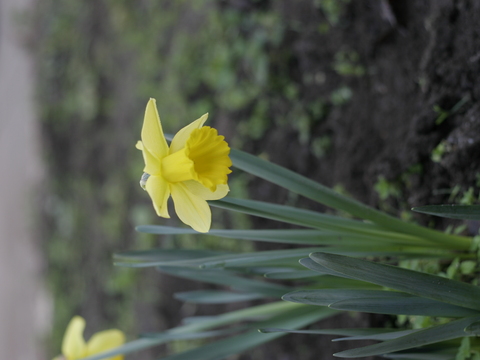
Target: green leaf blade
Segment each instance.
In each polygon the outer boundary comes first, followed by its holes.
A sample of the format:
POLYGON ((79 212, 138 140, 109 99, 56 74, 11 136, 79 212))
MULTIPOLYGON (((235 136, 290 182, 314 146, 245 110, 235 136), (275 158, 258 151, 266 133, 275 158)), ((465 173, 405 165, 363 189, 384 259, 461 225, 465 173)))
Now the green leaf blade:
POLYGON ((315 290, 298 290, 285 294, 282 298, 283 300, 293 302, 311 305, 326 306, 341 301, 348 300, 354 298, 374 298, 379 299, 393 297, 401 297, 412 298, 412 296, 408 294, 392 292, 393 291, 355 289, 317 289, 315 290))
MULTIPOLYGON (((294 333, 298 334, 319 335, 332 335, 347 336, 347 338, 340 338, 343 339, 348 339, 352 337, 368 337, 368 339, 372 339, 374 337, 381 336, 381 335, 385 336, 388 334, 395 333, 399 332, 394 329, 382 328, 367 328, 335 329, 324 329, 304 330, 300 330, 280 328, 263 328, 258 330, 263 333, 280 332, 294 333)), ((338 340, 337 338, 332 341, 338 340)))
POLYGON ((345 358, 352 358, 370 356, 381 355, 418 347, 462 337, 466 335, 464 329, 472 323, 479 320, 480 316, 475 316, 461 319, 445 324, 440 325, 423 330, 404 336, 377 344, 355 349, 347 350, 334 354, 335 356, 345 358))
POLYGON ((300 229, 291 229, 245 230, 234 230, 212 229, 207 233, 199 233, 191 229, 151 225, 143 225, 136 228, 139 232, 162 235, 171 235, 190 234, 202 236, 206 235, 220 237, 246 240, 293 244, 312 245, 353 245, 367 242, 371 244, 376 243, 367 236, 355 234, 320 230, 300 229))
MULTIPOLYGON (((162 359, 167 360, 189 360, 193 359, 212 360, 219 360, 231 355, 237 354, 286 334, 283 333, 277 333, 261 334, 256 330, 252 330, 236 336, 210 343, 188 351, 168 356, 162 359)), ((278 326, 281 324, 294 328, 300 328, 314 322, 337 314, 335 310, 318 308, 321 311, 315 311, 314 307, 305 306, 299 308, 293 309, 275 317, 264 321, 258 322, 258 327, 278 326)))
POLYGON ((159 267, 159 271, 175 276, 197 281, 201 281, 218 285, 227 286, 233 289, 243 292, 260 294, 269 297, 279 298, 280 297, 287 292, 292 290, 292 288, 287 286, 278 284, 241 277, 230 271, 211 269, 191 269, 180 267, 163 266, 165 267, 159 267))
POLYGON ((187 256, 183 257, 181 254, 183 250, 155 249, 145 251, 114 254, 115 265, 127 267, 147 267, 170 266, 197 267, 205 268, 226 267, 253 266, 260 265, 277 260, 295 260, 308 255, 311 251, 321 251, 326 248, 320 247, 313 247, 311 248, 306 248, 275 250, 257 252, 241 253, 216 253, 220 255, 208 256, 209 252, 205 252, 205 256, 201 256, 202 252, 197 252, 193 251, 194 256, 187 250, 187 256), (176 256, 169 256, 173 253, 176 256))
POLYGON ((191 291, 187 292, 175 293, 174 298, 186 302, 200 304, 224 304, 238 302, 255 300, 260 299, 266 297, 260 294, 252 293, 236 293, 227 291, 213 290, 199 290, 197 291, 191 291))
POLYGON ((476 286, 437 276, 392 266, 344 256, 324 253, 312 253, 309 257, 320 265, 340 273, 357 279, 411 294, 475 310, 480 310, 480 288, 476 286))
POLYGON ((372 298, 353 298, 336 302, 329 305, 329 307, 337 310, 384 314, 393 315, 415 315, 439 317, 462 317, 478 315, 478 311, 473 310, 429 299, 411 296, 413 297, 372 298))
POLYGON ((445 204, 443 205, 429 205, 417 207, 412 208, 412 211, 442 217, 454 219, 471 220, 480 220, 480 205, 461 205, 453 204, 451 205, 445 204))
POLYGON ((287 169, 260 158, 232 148, 230 155, 233 165, 238 168, 285 188, 291 191, 338 210, 345 211, 356 217, 371 221, 395 232, 413 235, 422 237, 450 248, 468 249, 470 245, 470 239, 463 237, 450 235, 434 230, 422 227, 415 224, 405 222, 366 205, 356 200, 344 196, 318 183, 287 169))

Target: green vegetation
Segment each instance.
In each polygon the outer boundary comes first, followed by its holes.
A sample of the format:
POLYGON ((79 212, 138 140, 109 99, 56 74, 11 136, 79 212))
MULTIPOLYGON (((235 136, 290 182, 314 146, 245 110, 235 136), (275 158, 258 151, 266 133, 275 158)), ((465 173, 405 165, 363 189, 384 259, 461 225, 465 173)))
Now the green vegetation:
POLYGON ((432 161, 437 163, 441 162, 442 159, 445 154, 449 152, 449 144, 444 140, 443 140, 432 150, 431 157, 432 161))
POLYGON ((359 64, 360 60, 358 53, 351 51, 338 51, 335 56, 335 61, 333 65, 334 70, 340 75, 345 76, 353 76, 360 77, 364 75, 366 71, 364 67, 359 64))
POLYGON ((438 114, 438 116, 435 122, 436 125, 439 125, 443 123, 447 118, 456 113, 467 103, 470 101, 470 95, 466 95, 461 99, 449 110, 442 109, 440 106, 436 105, 433 106, 433 110, 438 114))
MULTIPOLYGON (((214 337, 219 334, 228 336, 175 354, 166 358, 187 359, 194 354, 208 359, 223 358, 251 348, 271 339, 250 331, 255 328, 270 336, 293 333, 345 335, 351 339, 381 340, 375 344, 342 351, 335 356, 346 358, 387 354, 413 357, 420 351, 434 358, 439 350, 448 350, 448 360, 471 357, 479 351, 476 343, 465 341, 465 337, 476 336, 480 319, 479 290, 476 283, 478 240, 455 234, 446 234, 397 219, 284 168, 238 150, 232 150, 231 157, 235 167, 317 202, 362 220, 310 211, 294 207, 258 201, 228 197, 210 202, 212 206, 298 225, 304 228, 289 230, 212 230, 210 235, 230 238, 315 245, 315 247, 249 252, 221 252, 184 249, 174 250, 156 249, 115 254, 115 261, 118 266, 138 268, 156 267, 164 272, 188 279, 230 286, 232 291, 200 291, 178 294, 176 298, 195 303, 211 303, 236 302, 240 298, 281 298, 285 302, 275 302, 221 314, 132 341, 107 353, 86 359, 97 360, 120 353, 128 353, 181 338, 214 337), (315 321, 335 315, 339 311, 354 311, 396 315, 401 329, 347 329, 297 330, 315 321), (304 279, 302 284, 285 285, 261 280, 258 275, 271 279, 304 279), (246 313, 250 322, 244 322, 246 313), (364 256, 375 261, 363 260, 364 256), (262 317, 252 316, 260 312, 262 317)), ((415 210, 449 217, 480 219, 480 207, 426 206, 415 210)), ((138 231, 155 234, 193 234, 194 230, 160 226, 141 226, 138 231)))
POLYGON ((345 104, 349 102, 353 94, 351 89, 345 86, 344 86, 337 89, 331 93, 330 98, 331 101, 334 106, 340 106, 345 104))
POLYGON ((337 25, 339 22, 343 13, 345 5, 351 1, 349 0, 337 0, 339 1, 331 0, 314 0, 314 4, 321 9, 324 13, 328 21, 332 25, 337 25))
POLYGON ((374 187, 375 190, 378 194, 381 200, 385 200, 391 197, 398 198, 401 196, 401 191, 398 185, 392 182, 387 181, 384 176, 379 176, 378 180, 374 187))

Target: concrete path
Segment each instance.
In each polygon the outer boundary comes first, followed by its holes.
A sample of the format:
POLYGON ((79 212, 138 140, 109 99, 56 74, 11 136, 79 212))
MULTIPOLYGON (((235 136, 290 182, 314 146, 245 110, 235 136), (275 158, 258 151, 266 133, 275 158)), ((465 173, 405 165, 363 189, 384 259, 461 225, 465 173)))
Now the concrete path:
POLYGON ((42 360, 46 357, 41 348, 41 331, 45 331, 45 323, 49 322, 49 308, 42 281, 39 241, 35 236, 33 225, 34 203, 35 190, 43 176, 39 153, 39 137, 33 102, 34 81, 32 59, 23 47, 18 25, 15 20, 17 11, 33 6, 32 0, 0 0, 0 7, 0 320, 0 359, 17 360, 42 360))

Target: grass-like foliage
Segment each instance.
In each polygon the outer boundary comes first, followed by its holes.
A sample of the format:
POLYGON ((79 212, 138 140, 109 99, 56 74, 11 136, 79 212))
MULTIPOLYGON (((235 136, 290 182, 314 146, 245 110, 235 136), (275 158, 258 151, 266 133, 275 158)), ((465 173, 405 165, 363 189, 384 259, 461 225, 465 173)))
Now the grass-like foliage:
MULTIPOLYGON (((227 198, 210 202, 212 206, 297 225, 303 228, 288 230, 213 230, 208 234, 216 237, 299 245, 288 249, 239 253, 208 250, 156 249, 119 253, 114 256, 115 265, 135 268, 154 267, 162 272, 182 278, 223 286, 224 290, 206 290, 177 293, 175 297, 183 301, 201 304, 222 304, 250 300, 264 300, 261 304, 211 317, 192 319, 177 327, 158 334, 147 334, 116 349, 86 359, 96 360, 119 354, 125 354, 179 339, 205 339, 197 348, 168 356, 163 359, 220 359, 246 350, 287 333, 303 333, 315 336, 327 334, 344 336, 340 340, 378 340, 377 344, 338 352, 335 356, 349 358, 377 355, 399 359, 479 359, 474 336, 480 332, 480 289, 473 283, 468 282, 477 267, 462 266, 476 259, 476 241, 469 237, 448 234, 402 221, 365 205, 268 161, 235 150, 230 154, 234 166, 343 213, 351 214, 349 218, 281 205, 245 199, 227 198), (376 313, 430 319, 419 326, 412 320, 399 329, 342 329, 298 330, 342 311, 376 313), (444 265, 437 274, 407 268, 421 260, 437 264, 453 264, 460 272, 444 265), (301 280, 301 285, 285 285, 269 279, 301 280)), ((424 207, 415 210, 457 218, 476 218, 478 212, 475 207, 424 207)), ((192 229, 147 225, 140 225, 138 231, 160 235, 195 234, 192 229)))

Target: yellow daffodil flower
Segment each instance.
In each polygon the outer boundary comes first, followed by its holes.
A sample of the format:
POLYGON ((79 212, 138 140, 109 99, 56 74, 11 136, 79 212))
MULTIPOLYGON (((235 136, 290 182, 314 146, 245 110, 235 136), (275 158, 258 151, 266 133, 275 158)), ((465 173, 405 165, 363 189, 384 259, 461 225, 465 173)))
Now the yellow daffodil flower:
POLYGON ((206 114, 182 129, 175 135, 169 148, 164 136, 160 120, 154 99, 150 99, 147 105, 141 135, 142 140, 137 143, 137 148, 142 150, 145 163, 144 173, 140 181, 141 186, 147 191, 151 198, 157 215, 166 218, 170 218, 167 207, 167 201, 171 195, 174 203, 175 211, 182 222, 190 226, 198 232, 208 232, 211 225, 211 212, 206 200, 216 200, 225 197, 229 190, 227 183, 232 163, 229 157, 230 149, 223 136, 218 135, 217 130, 207 126, 203 126, 209 114, 206 114))
MULTIPOLYGON (((83 335, 85 324, 85 320, 79 316, 75 316, 70 322, 65 333, 62 344, 62 354, 53 360, 75 360, 94 355, 121 346, 125 341, 125 336, 123 332, 115 329, 103 331, 94 334, 88 342, 85 342, 83 335)), ((108 360, 123 360, 125 356, 119 355, 105 359, 108 360)))

